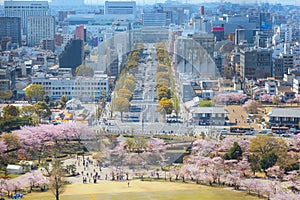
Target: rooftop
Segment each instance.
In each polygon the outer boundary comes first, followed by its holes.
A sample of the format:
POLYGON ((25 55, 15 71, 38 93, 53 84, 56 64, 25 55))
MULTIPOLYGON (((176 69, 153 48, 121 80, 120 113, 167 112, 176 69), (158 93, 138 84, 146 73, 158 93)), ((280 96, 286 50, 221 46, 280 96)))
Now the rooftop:
POLYGON ((223 107, 193 107, 191 110, 192 113, 222 113, 226 114, 228 113, 226 109, 223 107))
POLYGON ((270 117, 299 117, 300 119, 300 108, 273 108, 271 112, 267 114, 270 117))

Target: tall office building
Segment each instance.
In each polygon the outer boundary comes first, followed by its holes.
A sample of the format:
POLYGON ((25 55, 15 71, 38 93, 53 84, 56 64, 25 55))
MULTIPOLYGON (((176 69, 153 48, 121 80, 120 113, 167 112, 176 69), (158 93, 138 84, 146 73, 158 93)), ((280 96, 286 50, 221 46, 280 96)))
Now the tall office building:
POLYGON ((237 45, 241 42, 247 42, 248 45, 252 45, 253 47, 254 43, 255 37, 257 31, 259 31, 259 29, 236 29, 235 32, 235 45, 237 45))
POLYGON ((272 65, 273 67, 272 56, 273 50, 269 49, 262 48, 258 48, 256 49, 247 49, 245 50, 241 49, 240 52, 240 74, 242 78, 243 79, 247 78, 248 79, 253 79, 266 78, 272 76, 272 65))
POLYGON ((200 15, 204 15, 204 6, 200 6, 199 11, 200 15))
POLYGON ((75 39, 69 41, 64 50, 59 56, 59 64, 60 68, 71 68, 72 70, 73 75, 75 75, 76 67, 77 67, 82 64, 84 58, 83 47, 83 41, 80 39, 75 39))
POLYGON ((28 16, 27 19, 27 45, 30 46, 39 46, 42 39, 43 40, 54 40, 55 28, 55 18, 52 16, 28 16))
POLYGON ((4 13, 6 17, 20 17, 21 19, 21 23, 23 35, 26 35, 26 20, 27 16, 40 16, 49 15, 50 13, 49 8, 48 1, 19 1, 5 0, 4 3, 4 13))
POLYGON ((144 12, 142 18, 143 26, 166 26, 167 24, 167 16, 165 12, 144 12))
POLYGON ((84 0, 62 0, 64 1, 60 0, 52 0, 50 4, 51 6, 64 7, 74 7, 78 6, 77 7, 85 5, 84 4, 84 0))
POLYGON ((21 45, 21 18, 17 17, 0 17, 0 22, 1 26, 0 31, 0 41, 4 38, 9 37, 11 38, 11 42, 16 44, 21 45))
POLYGON ((80 39, 84 41, 84 42, 88 41, 86 39, 86 27, 85 29, 84 25, 80 24, 82 25, 76 26, 75 33, 75 39, 80 39))
POLYGON ((136 10, 136 2, 134 1, 105 1, 105 8, 104 13, 105 15, 110 14, 134 14, 135 16, 136 10))
POLYGON ((134 1, 105 1, 104 14, 105 15, 113 16, 117 19, 120 19, 135 20, 136 14, 136 2, 134 1))
POLYGON ((215 38, 215 41, 220 41, 224 39, 224 27, 212 27, 211 31, 215 38))

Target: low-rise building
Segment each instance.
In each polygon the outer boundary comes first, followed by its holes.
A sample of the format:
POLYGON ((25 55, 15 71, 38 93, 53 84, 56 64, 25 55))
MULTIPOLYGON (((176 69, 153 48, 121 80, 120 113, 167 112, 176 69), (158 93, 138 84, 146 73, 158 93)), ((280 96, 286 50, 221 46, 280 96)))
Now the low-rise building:
POLYGON ((276 126, 283 126, 290 127, 299 128, 300 116, 300 109, 298 108, 294 109, 290 108, 273 108, 271 112, 266 115, 269 117, 269 127, 276 126))
POLYGON ((87 77, 59 77, 47 76, 43 74, 32 78, 32 84, 39 84, 43 86, 46 95, 48 95, 51 99, 55 100, 59 100, 63 94, 67 94, 68 99, 77 98, 84 102, 97 101, 101 99, 103 89, 109 95, 109 80, 106 74, 101 75, 103 76, 87 77))
POLYGON ((192 107, 190 111, 192 119, 192 123, 198 125, 218 125, 222 126, 225 125, 228 111, 223 107, 192 107))
POLYGON ((277 90, 276 89, 277 85, 275 81, 269 81, 265 82, 265 89, 267 93, 268 94, 272 95, 276 95, 277 94, 277 90))
POLYGON ((300 79, 295 78, 293 81, 293 90, 296 94, 300 94, 300 79))

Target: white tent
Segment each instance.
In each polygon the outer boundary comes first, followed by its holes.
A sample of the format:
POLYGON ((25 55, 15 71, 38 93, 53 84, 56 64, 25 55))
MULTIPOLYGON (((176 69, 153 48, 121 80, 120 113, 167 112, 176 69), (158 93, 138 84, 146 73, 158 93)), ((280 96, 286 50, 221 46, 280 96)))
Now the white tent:
POLYGON ((23 172, 23 167, 18 165, 8 165, 7 168, 7 173, 10 174, 22 174, 23 172))

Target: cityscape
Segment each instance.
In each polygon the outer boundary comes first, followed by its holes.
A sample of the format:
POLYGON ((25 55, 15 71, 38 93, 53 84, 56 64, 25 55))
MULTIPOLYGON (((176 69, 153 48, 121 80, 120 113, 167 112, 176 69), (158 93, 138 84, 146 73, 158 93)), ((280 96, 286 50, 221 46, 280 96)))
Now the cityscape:
POLYGON ((14 199, 45 200, 146 199, 171 199, 254 200, 259 199, 282 200, 300 200, 300 14, 300 2, 293 0, 282 2, 274 0, 248 1, 239 0, 225 1, 167 1, 67 0, 2 0, 0 7, 0 200, 14 199))

